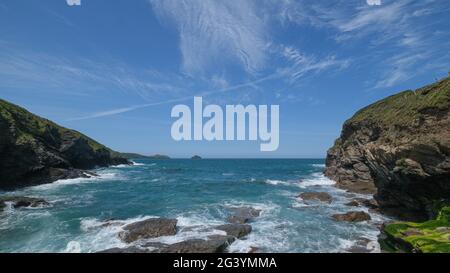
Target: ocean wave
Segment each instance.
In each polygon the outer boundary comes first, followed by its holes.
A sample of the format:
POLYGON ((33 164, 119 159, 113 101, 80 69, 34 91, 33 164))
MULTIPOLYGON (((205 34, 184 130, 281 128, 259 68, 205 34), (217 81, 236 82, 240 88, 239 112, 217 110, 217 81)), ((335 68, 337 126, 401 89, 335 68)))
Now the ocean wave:
POLYGON ((118 173, 109 171, 103 171, 97 173, 97 176, 93 176, 88 173, 84 173, 90 177, 85 177, 69 179, 62 179, 51 183, 34 186, 30 187, 31 189, 38 190, 47 190, 55 188, 62 186, 78 184, 89 183, 100 181, 111 180, 118 179, 119 177, 118 173))
POLYGON ((327 165, 324 164, 311 164, 312 167, 323 168, 327 165))
POLYGON ((336 182, 326 177, 325 176, 323 173, 313 173, 311 178, 309 178, 302 180, 299 184, 299 186, 303 188, 307 187, 316 186, 330 186, 335 184, 336 182))

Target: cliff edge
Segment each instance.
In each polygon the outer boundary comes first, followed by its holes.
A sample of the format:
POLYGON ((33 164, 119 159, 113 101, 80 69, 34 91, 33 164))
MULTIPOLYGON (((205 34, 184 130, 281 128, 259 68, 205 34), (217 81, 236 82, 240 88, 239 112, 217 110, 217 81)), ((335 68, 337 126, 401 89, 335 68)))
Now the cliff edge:
POLYGON ((341 135, 327 154, 325 175, 336 181, 338 187, 360 193, 373 193, 383 212, 403 218, 430 219, 435 217, 433 207, 436 202, 448 201, 450 194, 450 120, 449 112, 450 102, 450 76, 435 83, 413 91, 405 91, 381 100, 360 110, 351 118, 344 123, 341 135))

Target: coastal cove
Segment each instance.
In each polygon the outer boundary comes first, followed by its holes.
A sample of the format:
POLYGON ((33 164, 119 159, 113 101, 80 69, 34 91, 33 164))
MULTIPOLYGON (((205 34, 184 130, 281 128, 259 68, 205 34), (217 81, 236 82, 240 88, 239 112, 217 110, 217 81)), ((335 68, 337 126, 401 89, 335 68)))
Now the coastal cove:
POLYGON ((134 164, 97 169, 98 177, 60 180, 53 183, 24 188, 8 193, 8 195, 39 197, 45 199, 50 205, 33 208, 5 208, 0 219, 0 252, 95 252, 115 248, 121 249, 141 246, 143 242, 124 243, 118 235, 126 225, 157 217, 176 219, 176 234, 147 239, 144 243, 174 244, 193 239, 204 239, 210 236, 225 234, 216 227, 225 225, 236 209, 249 207, 259 211, 259 215, 247 222, 251 227, 251 232, 233 242, 226 250, 232 252, 380 252, 377 241, 379 226, 388 219, 375 212, 370 212, 367 207, 354 207, 347 204, 356 198, 371 198, 366 195, 349 193, 335 187, 333 182, 322 175, 325 166, 323 159, 206 159, 199 160, 181 159, 160 160, 147 159, 135 159, 134 164), (351 223, 336 221, 332 215, 355 211, 369 212, 371 220, 351 223), (331 196, 330 202, 299 197, 299 193, 324 192, 331 196))

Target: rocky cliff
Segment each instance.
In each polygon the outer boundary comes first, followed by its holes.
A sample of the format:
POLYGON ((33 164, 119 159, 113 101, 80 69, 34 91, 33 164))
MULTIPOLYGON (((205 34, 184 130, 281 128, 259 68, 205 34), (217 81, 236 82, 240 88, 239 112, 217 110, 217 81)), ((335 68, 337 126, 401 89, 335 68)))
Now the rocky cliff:
POLYGON ((428 219, 433 218, 432 211, 435 203, 450 199, 450 118, 449 114, 450 96, 450 76, 438 82, 414 91, 405 91, 379 101, 360 110, 351 118, 344 123, 341 135, 327 154, 325 175, 337 182, 337 186, 347 190, 364 193, 375 193, 375 198, 383 211, 403 218, 428 219))
POLYGON ((86 136, 76 131, 62 127, 48 120, 35 115, 20 107, 0 99, 0 189, 11 189, 24 186, 48 183, 60 179, 80 177, 86 175, 82 170, 118 164, 129 164, 128 160, 122 157, 117 153, 86 136))

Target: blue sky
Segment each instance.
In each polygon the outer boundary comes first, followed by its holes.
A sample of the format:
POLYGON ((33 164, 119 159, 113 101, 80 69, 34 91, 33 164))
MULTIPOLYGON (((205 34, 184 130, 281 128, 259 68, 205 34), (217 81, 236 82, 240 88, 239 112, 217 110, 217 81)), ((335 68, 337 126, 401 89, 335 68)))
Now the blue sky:
POLYGON ((197 154, 207 157, 325 157, 326 151, 339 135, 342 123, 360 108, 389 95, 407 89, 413 89, 445 76, 450 68, 450 2, 446 0, 382 0, 380 5, 369 5, 367 0, 326 1, 254 0, 191 0, 134 0, 81 0, 81 5, 68 6, 65 0, 34 1, 30 0, 0 0, 0 97, 25 107, 64 126, 78 130, 117 150, 150 154, 161 153, 176 157, 186 157, 197 154), (176 142, 170 137, 171 108, 178 103, 192 105, 194 95, 203 95, 204 103, 224 104, 280 104, 280 146, 276 152, 259 152, 259 142, 240 141, 228 142, 176 142))

